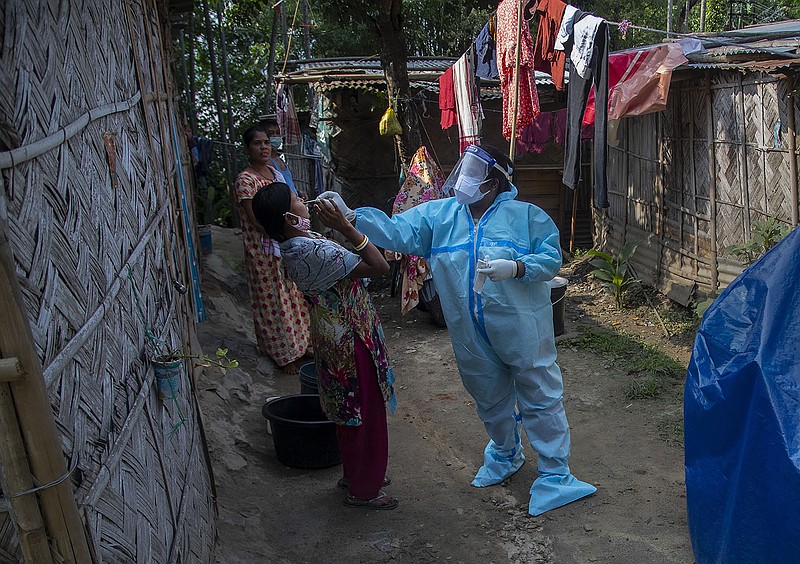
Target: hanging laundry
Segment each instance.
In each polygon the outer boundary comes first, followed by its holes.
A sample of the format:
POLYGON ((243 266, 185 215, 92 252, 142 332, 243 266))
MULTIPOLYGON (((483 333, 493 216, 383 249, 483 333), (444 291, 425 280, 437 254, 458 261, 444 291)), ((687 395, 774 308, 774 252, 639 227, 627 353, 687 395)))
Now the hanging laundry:
POLYGON ((454 87, 453 80, 453 68, 451 65, 439 78, 439 94, 440 124, 442 129, 446 129, 458 123, 456 108, 454 87))
POLYGON ((495 79, 499 78, 499 74, 497 66, 497 52, 495 39, 496 25, 496 16, 492 15, 490 19, 481 30, 475 42, 475 48, 477 56, 476 71, 476 76, 486 79, 495 79))
POLYGON ((320 95, 318 101, 317 112, 318 116, 317 133, 317 143, 319 151, 326 163, 331 162, 330 142, 332 137, 336 136, 340 132, 340 128, 333 123, 335 112, 329 99, 324 95, 320 95))
MULTIPOLYGON (((514 79, 516 58, 517 30, 519 3, 514 0, 502 0, 497 9, 497 31, 496 35, 497 57, 497 64, 500 76, 503 99, 503 134, 506 139, 510 139, 512 134, 512 118, 514 103, 514 79)), ((517 138, 521 129, 530 125, 540 112, 538 93, 536 87, 533 60, 533 44, 527 21, 523 18, 520 33, 520 64, 518 85, 517 138)))
POLYGON ((574 28, 574 19, 579 10, 573 6, 569 4, 565 7, 561 22, 554 44, 554 49, 559 51, 566 52, 568 45, 571 45, 574 28))
POLYGON ((276 91, 276 111, 278 124, 285 145, 294 145, 301 143, 301 136, 300 127, 296 112, 292 87, 288 86, 284 83, 280 83, 276 91))
POLYGON ((555 44, 561 25, 563 15, 567 4, 560 0, 539 0, 535 12, 538 17, 538 24, 536 40, 533 49, 533 65, 535 69, 551 75, 556 90, 564 90, 564 72, 566 60, 566 55, 563 50, 555 50, 555 44))
MULTIPOLYGON (((553 133, 554 141, 560 145, 564 145, 566 139, 567 117, 567 108, 553 112, 554 116, 553 121, 553 133)), ((593 123, 589 125, 582 125, 581 130, 581 140, 593 139, 594 135, 594 125, 593 123)))
POLYGON ((480 145, 481 124, 483 116, 474 79, 472 59, 473 49, 471 48, 460 57, 453 66, 453 78, 456 106, 458 117, 460 150, 462 151, 470 144, 480 145))
POLYGON ((577 13, 574 25, 574 44, 570 58, 574 71, 570 73, 569 87, 567 97, 567 127, 566 132, 563 183, 572 189, 576 188, 581 179, 581 126, 591 87, 593 86, 597 100, 594 129, 594 205, 598 208, 606 208, 610 206, 607 196, 607 157, 608 153, 607 134, 608 100, 608 25, 602 20, 591 15, 587 15, 579 20, 577 13), (590 30, 594 30, 595 36, 589 37, 590 30), (574 56, 577 48, 578 56, 574 56))
POLYGON ((583 78, 587 78, 590 74, 593 55, 595 38, 599 27, 604 21, 603 19, 588 13, 585 17, 574 23, 573 28, 573 44, 570 56, 570 60, 573 70, 583 78))
MULTIPOLYGON (((401 213, 424 202, 445 198, 442 188, 445 179, 439 168, 430 156, 425 146, 421 146, 413 157, 405 180, 393 204, 392 215, 401 213)), ((424 258, 412 255, 403 255, 401 262, 401 271, 403 275, 401 312, 404 316, 419 303, 419 293, 426 278, 430 278, 430 267, 424 258)))
POLYGON ((553 128, 554 112, 542 112, 531 124, 522 130, 520 138, 517 145, 518 150, 516 154, 534 153, 539 155, 553 138, 553 128))

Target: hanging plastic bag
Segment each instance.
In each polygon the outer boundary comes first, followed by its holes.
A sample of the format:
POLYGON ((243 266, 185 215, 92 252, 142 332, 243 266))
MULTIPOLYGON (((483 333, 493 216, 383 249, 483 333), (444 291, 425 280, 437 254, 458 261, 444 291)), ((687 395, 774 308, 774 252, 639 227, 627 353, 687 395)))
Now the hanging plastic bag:
POLYGON ((379 132, 381 136, 390 135, 401 135, 403 131, 395 112, 390 106, 382 116, 379 126, 379 132))

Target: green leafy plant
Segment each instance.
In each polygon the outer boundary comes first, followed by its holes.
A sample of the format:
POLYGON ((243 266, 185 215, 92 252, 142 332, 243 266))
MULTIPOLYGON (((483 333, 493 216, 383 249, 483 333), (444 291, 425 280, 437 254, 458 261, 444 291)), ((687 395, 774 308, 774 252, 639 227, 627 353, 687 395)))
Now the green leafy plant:
POLYGON ((161 354, 154 359, 158 362, 167 362, 184 359, 189 359, 197 361, 196 365, 205 367, 214 366, 218 368, 224 375, 228 370, 239 367, 238 360, 228 358, 229 349, 225 348, 218 348, 213 357, 208 355, 202 355, 188 354, 178 349, 161 354))
POLYGON ((629 262, 640 242, 636 241, 631 241, 624 246, 620 253, 616 256, 594 249, 589 249, 588 254, 595 258, 589 262, 595 269, 590 273, 596 278, 600 280, 605 291, 614 297, 618 309, 622 309, 622 296, 625 289, 632 283, 639 281, 629 273, 629 262))
POLYGON ((748 241, 740 245, 730 245, 724 249, 725 252, 734 256, 745 264, 750 265, 775 245, 790 232, 791 228, 786 224, 780 222, 774 218, 770 217, 763 221, 755 221, 752 226, 751 237, 748 241))

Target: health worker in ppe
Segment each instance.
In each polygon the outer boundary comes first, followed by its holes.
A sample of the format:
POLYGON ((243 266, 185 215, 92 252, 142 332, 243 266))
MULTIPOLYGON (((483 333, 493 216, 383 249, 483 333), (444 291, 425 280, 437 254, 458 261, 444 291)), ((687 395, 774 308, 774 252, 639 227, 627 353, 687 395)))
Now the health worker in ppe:
POLYGON ((497 149, 468 146, 445 183, 445 194, 452 190, 456 196, 427 202, 391 217, 376 208, 349 209, 337 193, 328 191, 319 197, 331 197, 350 220, 377 245, 393 251, 426 257, 431 267, 463 384, 474 400, 490 439, 484 451, 484 462, 471 483, 478 488, 498 484, 515 473, 525 461, 518 426, 522 425, 538 457, 538 475, 530 490, 529 513, 538 515, 594 493, 597 488, 574 477, 569 470, 570 432, 562 401, 563 387, 554 338, 549 282, 557 273, 562 263, 558 227, 540 207, 516 200, 517 190, 510 182, 512 170, 509 158, 497 149))

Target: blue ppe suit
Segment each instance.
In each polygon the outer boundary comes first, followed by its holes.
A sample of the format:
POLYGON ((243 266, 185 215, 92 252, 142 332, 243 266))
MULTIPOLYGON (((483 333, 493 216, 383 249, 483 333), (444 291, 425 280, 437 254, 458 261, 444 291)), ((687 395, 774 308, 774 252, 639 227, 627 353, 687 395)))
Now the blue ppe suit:
POLYGON ((479 487, 497 484, 516 472, 524 461, 518 427, 521 422, 538 457, 538 476, 531 487, 530 514, 537 515, 594 493, 596 488, 573 477, 569 470, 570 432, 562 402, 563 388, 560 369, 556 363, 556 351, 548 281, 556 275, 562 263, 558 229, 545 212, 532 204, 516 201, 517 189, 511 185, 509 191, 500 193, 475 226, 469 207, 449 198, 427 202, 391 217, 376 208, 356 209, 356 227, 377 245, 393 251, 425 257, 430 265, 464 386, 474 399, 490 440, 484 452, 484 462, 472 484, 479 487), (498 282, 486 281, 481 294, 473 291, 478 258, 517 260, 525 264, 525 276, 498 282))

